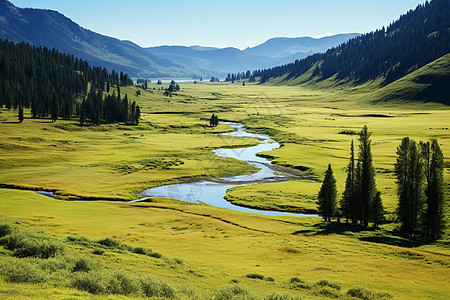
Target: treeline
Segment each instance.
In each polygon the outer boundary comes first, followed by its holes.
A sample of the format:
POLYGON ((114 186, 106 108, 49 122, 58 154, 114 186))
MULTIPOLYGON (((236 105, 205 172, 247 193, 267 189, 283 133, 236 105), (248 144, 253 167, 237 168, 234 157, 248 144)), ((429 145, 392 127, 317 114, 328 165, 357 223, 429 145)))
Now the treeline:
POLYGON ((82 126, 88 122, 91 124, 98 125, 102 123, 115 123, 122 122, 138 126, 141 113, 140 107, 134 101, 130 104, 128 100, 128 96, 126 94, 122 100, 120 94, 120 87, 118 87, 119 94, 117 97, 115 91, 111 94, 113 95, 107 94, 103 99, 103 92, 100 88, 97 92, 93 89, 91 89, 89 94, 82 102, 79 109, 79 119, 82 126))
POLYGON ((357 83, 361 83, 381 77, 385 78, 383 84, 388 84, 450 52, 450 4, 449 0, 434 0, 417 6, 416 10, 411 10, 386 28, 374 31, 353 39, 322 54, 316 54, 289 64, 268 69, 253 71, 252 75, 260 78, 262 83, 271 78, 287 75, 287 79, 298 77, 313 67, 312 77, 316 77, 322 80, 336 76, 337 80, 348 79, 357 83))
MULTIPOLYGON (((46 47, 31 46, 25 43, 16 44, 5 40, 0 40, 0 107, 19 109, 19 119, 23 118, 23 108, 29 108, 33 118, 50 117, 54 121, 59 118, 68 119, 75 117, 81 118, 82 107, 86 108, 85 115, 100 115, 99 111, 91 111, 100 105, 84 105, 77 99, 83 99, 87 102, 93 102, 92 95, 105 92, 109 93, 112 87, 128 86, 134 83, 126 74, 113 71, 109 73, 105 68, 97 67, 92 67, 85 61, 77 58, 72 55, 67 55, 46 47)), ((104 122, 115 122, 114 118, 102 117, 97 123, 104 122)), ((101 106, 108 106, 104 102, 101 106)), ((91 120, 97 120, 93 116, 91 120)), ((107 108, 103 111, 111 110, 107 108)))
MULTIPOLYGON (((395 172, 397 180, 399 200, 397 212, 401 232, 409 236, 418 236, 430 241, 438 239, 443 233, 445 227, 444 214, 443 175, 444 157, 437 140, 417 143, 405 136, 397 150, 397 160, 395 166, 395 172)), ((386 219, 380 192, 376 189, 375 171, 372 160, 370 133, 365 125, 359 134, 359 151, 356 159, 353 140, 350 147, 350 157, 346 171, 347 175, 345 183, 345 189, 339 203, 337 199, 337 187, 330 163, 318 195, 318 212, 326 222, 336 217, 340 223, 341 218, 345 218, 347 223, 355 225, 359 224, 367 227, 371 221, 376 229, 386 219)))

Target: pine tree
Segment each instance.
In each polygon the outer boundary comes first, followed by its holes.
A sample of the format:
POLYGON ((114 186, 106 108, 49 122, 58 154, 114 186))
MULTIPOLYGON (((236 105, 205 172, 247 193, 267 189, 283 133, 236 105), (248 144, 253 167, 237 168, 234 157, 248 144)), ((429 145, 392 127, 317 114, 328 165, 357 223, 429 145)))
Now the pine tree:
POLYGON ((140 118, 141 114, 140 107, 139 105, 136 106, 135 119, 135 124, 138 125, 139 125, 140 118))
POLYGON ((431 241, 439 238, 442 234, 445 228, 444 210, 443 181, 443 171, 444 163, 443 159, 444 157, 438 142, 435 138, 431 143, 421 143, 421 155, 424 162, 424 166, 426 182, 426 187, 425 191, 426 199, 426 208, 423 216, 422 229, 426 238, 431 241))
POLYGON ((131 107, 131 123, 134 124, 136 123, 135 119, 136 115, 136 103, 137 102, 133 101, 131 107))
POLYGON ((335 216, 337 209, 337 205, 336 201, 337 193, 336 183, 330 163, 326 172, 325 177, 318 195, 318 209, 319 215, 323 217, 325 221, 331 221, 331 217, 335 216))
POLYGON ((420 215, 422 210, 423 198, 423 190, 422 186, 423 178, 422 162, 421 161, 417 144, 408 137, 405 137, 397 149, 397 160, 395 166, 395 171, 397 179, 399 200, 398 207, 398 213, 401 225, 401 230, 407 234, 414 234, 417 228, 420 215))
MULTIPOLYGON (((126 93, 125 96, 123 100, 122 101, 122 118, 121 118, 123 122, 128 123, 128 98, 126 93)), ((118 97, 118 98, 120 102, 120 97, 118 97)))
POLYGON ((354 144, 352 139, 350 150, 350 159, 349 163, 347 167, 347 176, 345 184, 345 189, 343 195, 341 199, 340 204, 341 215, 346 218, 346 222, 348 223, 350 219, 355 220, 356 218, 355 214, 353 211, 356 205, 355 203, 355 169, 354 148, 354 144))
POLYGON ((358 164, 360 169, 358 173, 357 173, 360 177, 357 179, 359 183, 358 190, 359 188, 358 195, 360 197, 361 205, 361 221, 364 226, 368 226, 369 221, 371 214, 370 208, 372 207, 372 203, 375 196, 376 191, 375 172, 374 168, 372 164, 371 143, 370 138, 371 134, 368 130, 368 127, 365 125, 361 131, 359 139, 360 143, 358 160, 360 164, 358 164))
POLYGON ((210 127, 213 127, 215 124, 215 114, 213 113, 210 119, 210 127))

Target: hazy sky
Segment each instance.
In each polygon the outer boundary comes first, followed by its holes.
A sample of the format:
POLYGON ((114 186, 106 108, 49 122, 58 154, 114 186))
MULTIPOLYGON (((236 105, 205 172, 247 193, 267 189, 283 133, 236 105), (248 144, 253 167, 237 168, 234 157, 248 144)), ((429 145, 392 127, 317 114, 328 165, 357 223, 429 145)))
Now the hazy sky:
POLYGON ((388 24, 419 4, 426 2, 421 0, 239 0, 173 0, 169 1, 159 0, 134 0, 130 1, 118 0, 9 0, 19 7, 30 7, 57 10, 83 27, 102 34, 125 40, 130 40, 144 47, 162 45, 197 45, 223 47, 233 46, 241 49, 259 44, 273 37, 294 37, 307 36, 316 37, 329 34, 357 32, 364 33, 374 30, 388 24))

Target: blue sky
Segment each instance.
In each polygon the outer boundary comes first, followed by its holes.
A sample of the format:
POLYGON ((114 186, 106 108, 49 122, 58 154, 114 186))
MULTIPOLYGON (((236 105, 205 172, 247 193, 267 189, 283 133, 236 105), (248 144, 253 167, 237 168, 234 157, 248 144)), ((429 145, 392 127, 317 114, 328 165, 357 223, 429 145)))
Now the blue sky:
POLYGON ((130 40, 144 47, 162 45, 197 45, 223 47, 231 46, 242 49, 259 44, 273 37, 293 37, 308 36, 315 37, 330 33, 334 34, 355 32, 366 33, 388 24, 419 4, 426 2, 421 0, 243 0, 189 0, 173 0, 169 1, 159 0, 136 0, 132 1, 116 0, 9 0, 18 7, 46 8, 59 11, 83 27, 102 34, 125 40, 130 40))

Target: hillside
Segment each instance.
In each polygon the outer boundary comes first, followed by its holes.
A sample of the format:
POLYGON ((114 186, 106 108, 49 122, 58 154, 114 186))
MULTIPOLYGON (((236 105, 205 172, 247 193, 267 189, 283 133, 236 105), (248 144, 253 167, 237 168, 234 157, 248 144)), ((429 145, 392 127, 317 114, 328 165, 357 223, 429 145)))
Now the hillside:
POLYGON ((406 101, 413 99, 425 102, 437 102, 450 105, 450 53, 440 58, 415 71, 392 83, 378 90, 372 94, 371 99, 376 102, 381 101, 401 100, 406 101))
MULTIPOLYGON (((310 73, 308 81, 315 82, 331 79, 348 82, 359 85, 363 83, 381 79, 381 85, 386 86, 450 52, 450 2, 443 0, 433 0, 410 11, 388 26, 353 39, 322 54, 316 54, 301 60, 297 60, 293 63, 269 69, 254 72, 254 76, 260 76, 262 83, 272 78, 281 77, 288 81, 306 74, 310 73)), ((448 65, 441 66, 448 69, 448 65)), ((431 80, 428 76, 426 80, 431 80)))
POLYGON ((289 43, 284 42, 283 38, 274 39, 256 47, 247 49, 242 51, 235 48, 220 48, 195 46, 191 47, 181 46, 166 46, 143 48, 129 41, 123 41, 102 35, 81 27, 70 19, 55 11, 17 7, 7 0, 0 0, 0 38, 17 42, 26 42, 32 45, 58 49, 60 52, 69 53, 88 61, 92 65, 96 65, 125 72, 134 77, 148 78, 169 77, 184 77, 191 78, 195 76, 224 76, 231 71, 235 72, 243 70, 267 68, 305 57, 312 53, 326 51, 329 47, 336 46, 354 36, 354 34, 346 34, 320 39, 305 38, 289 39, 289 43))

